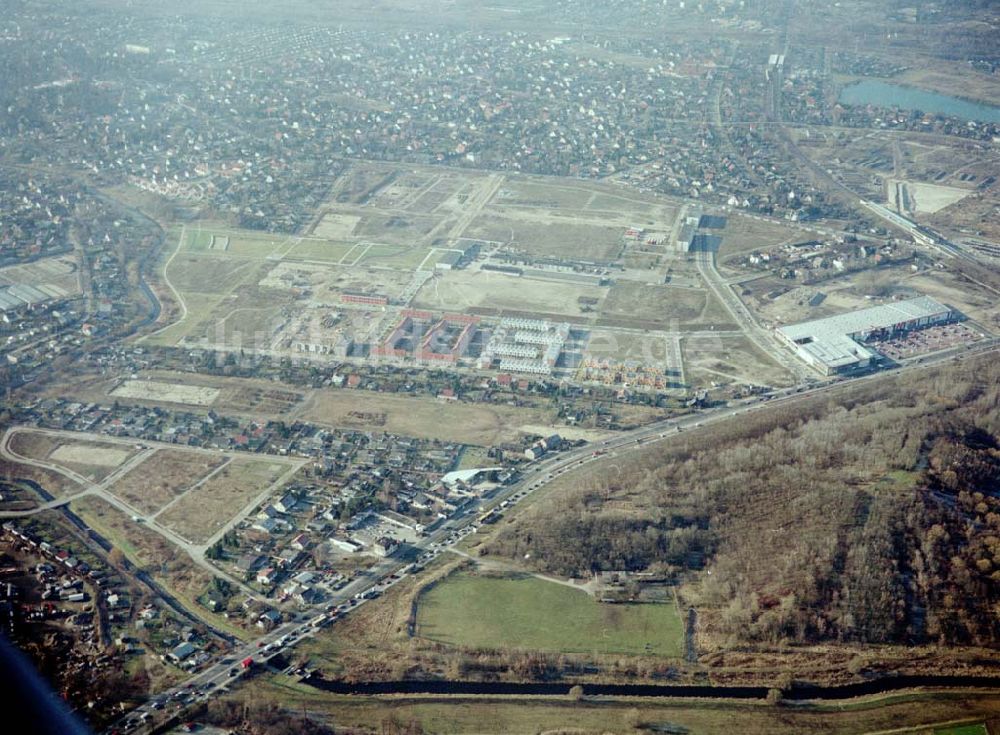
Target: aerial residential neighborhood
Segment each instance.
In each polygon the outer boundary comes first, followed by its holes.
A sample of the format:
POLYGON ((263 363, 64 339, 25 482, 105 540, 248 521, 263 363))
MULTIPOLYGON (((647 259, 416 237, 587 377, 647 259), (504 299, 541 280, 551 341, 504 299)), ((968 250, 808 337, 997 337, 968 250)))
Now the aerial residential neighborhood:
POLYGON ((0 651, 9 701, 39 732, 414 735, 421 733, 1000 733, 1000 694, 1000 396, 1000 93, 996 3, 787 0, 567 0, 343 2, 11 0, 0 16, 0 651))

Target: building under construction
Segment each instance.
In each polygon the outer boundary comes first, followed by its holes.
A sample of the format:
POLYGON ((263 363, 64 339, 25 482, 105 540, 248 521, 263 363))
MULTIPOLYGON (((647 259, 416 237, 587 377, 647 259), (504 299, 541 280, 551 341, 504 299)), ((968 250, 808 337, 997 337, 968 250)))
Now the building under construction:
POLYGON ((481 368, 498 367, 501 371, 525 373, 537 375, 551 375, 568 339, 570 330, 569 323, 554 323, 544 320, 517 318, 507 318, 502 320, 492 334, 481 355, 479 362, 481 368))

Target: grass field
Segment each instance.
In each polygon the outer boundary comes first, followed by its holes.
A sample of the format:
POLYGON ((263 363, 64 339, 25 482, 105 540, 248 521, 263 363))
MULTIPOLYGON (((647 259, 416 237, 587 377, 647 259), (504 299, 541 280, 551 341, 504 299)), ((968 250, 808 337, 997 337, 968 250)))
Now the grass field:
POLYGON ((384 431, 409 436, 485 446, 514 439, 519 435, 519 427, 525 424, 550 424, 556 419, 552 409, 530 408, 518 408, 502 405, 458 403, 443 403, 433 398, 395 396, 391 394, 345 390, 316 391, 301 412, 301 419, 331 425, 361 429, 371 428, 371 418, 359 418, 359 415, 383 415, 383 421, 378 428, 384 431))
POLYGON ((600 604, 582 591, 532 577, 497 577, 462 573, 443 581, 419 598, 417 634, 441 643, 474 648, 506 648, 573 653, 656 654, 671 657, 680 657, 683 647, 683 625, 675 606, 670 604, 628 605, 600 604))
POLYGON ((374 244, 369 247, 360 245, 348 260, 350 262, 356 257, 359 264, 386 266, 408 271, 416 269, 432 250, 426 247, 406 247, 395 245, 374 244))
POLYGON ((933 731, 934 735, 991 735, 985 724, 979 723, 980 724, 963 725, 951 727, 937 728, 933 731))
POLYGON ((292 259, 311 260, 338 263, 354 247, 354 243, 322 240, 304 239, 293 247, 285 254, 285 258, 292 259))
POLYGON ((288 241, 285 237, 245 230, 200 229, 194 228, 188 230, 182 250, 186 252, 196 252, 227 257, 239 256, 255 258, 263 258, 274 253, 288 241))
POLYGON ((195 452, 171 449, 160 449, 151 457, 119 478, 109 491, 145 514, 155 513, 169 502, 183 493, 225 461, 224 457, 195 452))
MULTIPOLYGON (((294 684, 286 677, 275 676, 268 679, 254 679, 252 693, 245 686, 228 695, 235 701, 275 701, 295 712, 307 711, 313 716, 325 718, 341 727, 371 730, 381 723, 383 733, 413 722, 421 726, 423 732, 462 735, 522 735, 526 733, 623 734, 656 732, 713 733, 732 733, 736 735, 800 735, 811 731, 834 735, 856 735, 893 732, 902 735, 966 735, 962 729, 935 729, 935 723, 963 719, 971 713, 993 717, 1000 709, 1000 696, 995 694, 909 695, 859 703, 852 707, 773 707, 762 704, 719 701, 628 699, 574 702, 554 697, 495 698, 483 697, 400 696, 382 697, 332 695, 294 684)), ((983 735, 989 732, 980 726, 968 735, 983 735)))
POLYGON ((194 543, 204 543, 221 527, 259 494, 276 481, 290 466, 283 462, 263 460, 240 459, 235 460, 201 485, 187 493, 158 516, 157 520, 194 543))

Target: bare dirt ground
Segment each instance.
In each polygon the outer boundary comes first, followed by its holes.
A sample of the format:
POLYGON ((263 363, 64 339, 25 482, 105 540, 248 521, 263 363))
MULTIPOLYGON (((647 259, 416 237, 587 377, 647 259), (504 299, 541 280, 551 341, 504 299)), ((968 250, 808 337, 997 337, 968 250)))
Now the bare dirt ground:
POLYGON ((676 331, 704 328, 712 324, 721 329, 732 322, 724 308, 708 291, 666 286, 618 282, 612 286, 600 310, 599 325, 607 325, 676 331))
POLYGON ((465 312, 482 308, 536 312, 548 315, 578 317, 586 317, 588 313, 583 310, 580 298, 603 300, 607 289, 603 287, 571 283, 526 281, 509 275, 486 272, 452 271, 428 281, 418 293, 414 301, 414 306, 458 312, 465 312))
POLYGON ((153 456, 147 459, 138 467, 129 471, 109 488, 110 492, 146 514, 155 513, 170 501, 184 493, 192 486, 226 461, 224 457, 214 457, 204 453, 170 449, 159 449, 153 456))
POLYGON ((686 381, 694 388, 707 388, 714 385, 746 384, 780 386, 790 385, 793 377, 763 354, 744 337, 706 337, 692 336, 682 341, 686 381))
POLYGON ((519 436, 521 426, 526 424, 549 426, 552 432, 558 431, 552 410, 536 408, 520 408, 498 405, 443 402, 433 398, 395 396, 370 392, 346 390, 316 391, 302 409, 301 416, 305 420, 337 426, 362 429, 371 427, 370 415, 384 415, 384 422, 379 426, 380 430, 410 436, 486 446, 515 439, 519 436))
POLYGON ((204 543, 221 527, 278 478, 290 466, 285 463, 265 460, 246 460, 241 458, 234 460, 202 484, 186 493, 156 519, 193 543, 204 543))
POLYGON ((49 462, 71 470, 94 482, 100 482, 119 466, 135 454, 136 450, 117 444, 59 438, 29 431, 18 431, 11 439, 10 447, 16 453, 25 457, 49 462))
POLYGON ((201 406, 209 406, 218 398, 219 390, 215 388, 192 385, 188 383, 182 384, 148 380, 128 380, 111 392, 111 396, 118 398, 134 398, 156 402, 178 403, 201 406))

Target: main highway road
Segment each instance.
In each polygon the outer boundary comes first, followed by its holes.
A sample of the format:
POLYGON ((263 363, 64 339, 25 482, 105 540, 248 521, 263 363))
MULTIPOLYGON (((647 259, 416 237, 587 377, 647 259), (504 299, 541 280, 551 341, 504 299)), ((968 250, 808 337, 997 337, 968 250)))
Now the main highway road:
MULTIPOLYGON (((509 510, 565 473, 589 464, 617 460, 649 444, 674 440, 702 427, 718 424, 778 404, 790 405, 820 394, 833 395, 865 382, 890 383, 900 376, 1000 349, 1000 339, 989 339, 967 347, 951 349, 912 360, 894 369, 883 370, 849 379, 836 379, 781 390, 677 418, 666 419, 623 433, 605 441, 550 454, 530 464, 516 482, 502 487, 486 500, 464 508, 414 544, 419 565, 425 563, 477 528, 480 516, 489 509, 509 510)), ((349 614, 411 573, 415 563, 389 557, 383 560, 325 600, 254 640, 242 643, 195 673, 188 681, 160 694, 121 718, 108 728, 108 732, 124 732, 150 728, 166 714, 179 716, 190 706, 225 691, 249 670, 267 663, 269 659, 342 616, 349 614), (245 669, 241 663, 253 658, 253 664, 245 669)))

